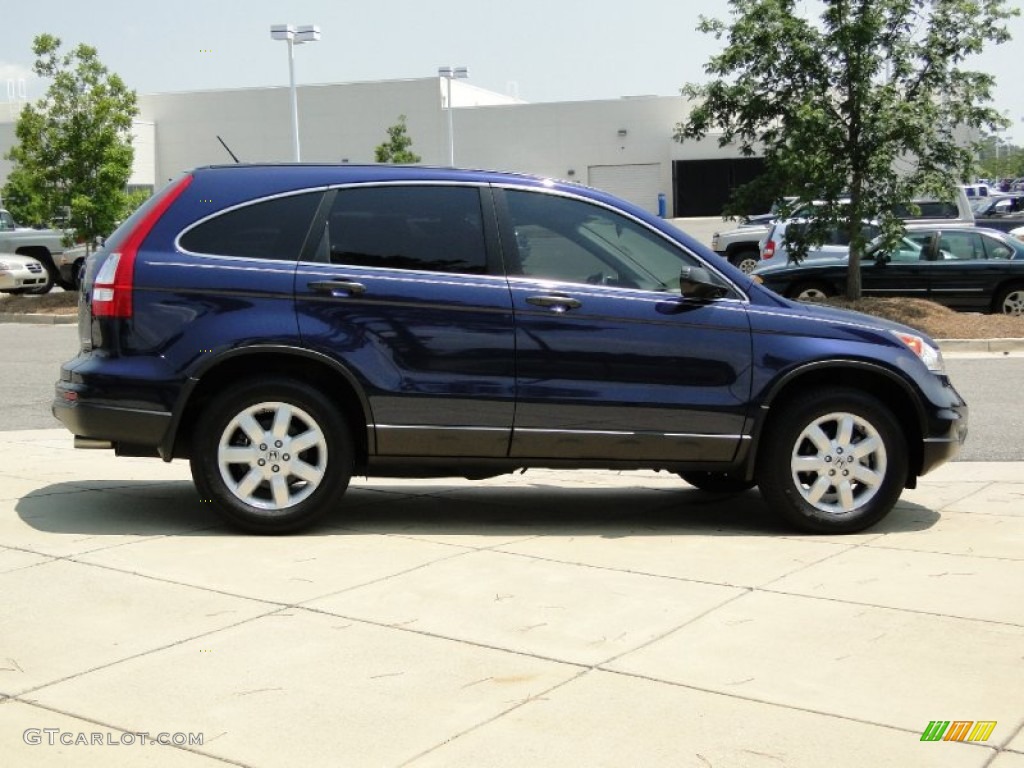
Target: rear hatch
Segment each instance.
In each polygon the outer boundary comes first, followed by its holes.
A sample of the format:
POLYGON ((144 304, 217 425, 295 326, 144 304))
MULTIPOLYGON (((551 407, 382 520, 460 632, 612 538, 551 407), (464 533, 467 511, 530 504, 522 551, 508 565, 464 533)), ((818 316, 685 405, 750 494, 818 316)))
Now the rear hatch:
POLYGON ((137 253, 156 222, 191 182, 192 174, 186 174, 166 186, 143 204, 110 236, 104 246, 86 260, 79 299, 78 326, 81 351, 88 352, 97 349, 116 350, 116 323, 108 320, 129 319, 133 316, 134 263, 137 253))

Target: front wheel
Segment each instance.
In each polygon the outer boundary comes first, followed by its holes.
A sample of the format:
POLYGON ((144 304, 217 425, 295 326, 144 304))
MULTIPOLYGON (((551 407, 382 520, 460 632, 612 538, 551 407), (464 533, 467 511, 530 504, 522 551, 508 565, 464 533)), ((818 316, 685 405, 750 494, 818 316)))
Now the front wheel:
POLYGON ((878 522, 893 508, 904 486, 907 475, 907 447, 897 420, 890 411, 875 398, 857 390, 840 389, 810 395, 787 403, 771 417, 761 449, 756 474, 762 495, 773 509, 798 528, 815 533, 850 533, 862 530, 878 522))
POLYGON ((252 533, 271 534, 292 532, 307 526, 338 504, 348 485, 353 465, 353 443, 350 430, 336 408, 320 391, 301 382, 282 378, 230 388, 209 402, 201 414, 193 439, 191 465, 193 479, 202 498, 213 501, 224 518, 237 527, 252 533))

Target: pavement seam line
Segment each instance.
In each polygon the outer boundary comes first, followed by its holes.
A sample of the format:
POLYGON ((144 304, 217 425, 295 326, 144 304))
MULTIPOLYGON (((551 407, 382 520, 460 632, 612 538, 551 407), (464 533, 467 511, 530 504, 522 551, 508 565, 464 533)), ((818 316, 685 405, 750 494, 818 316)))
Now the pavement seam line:
POLYGON ((880 610, 891 611, 962 621, 975 622, 983 624, 1010 627, 1017 629, 1024 629, 1024 623, 1018 623, 973 617, 961 616, 911 608, 891 606, 840 598, 817 595, 812 595, 796 592, 788 592, 780 589, 756 588, 754 591, 777 595, 823 601, 861 607, 869 607, 880 610))
POLYGON ((919 554, 969 558, 973 558, 983 560, 991 560, 1010 563, 1024 563, 1024 557, 1018 558, 1003 556, 968 553, 913 549, 905 547, 901 547, 878 545, 870 544, 867 548, 884 550, 888 552, 905 552, 909 554, 919 554))
MULTIPOLYGON (((920 737, 921 731, 904 727, 822 710, 723 691, 711 688, 648 676, 638 673, 602 667, 597 670, 606 673, 690 690, 731 699, 735 699, 777 708, 801 712, 891 730, 920 737)), ((997 747, 981 742, 966 742, 973 746, 996 751, 997 747)))
MULTIPOLYGON (((939 613, 910 608, 889 606, 838 598, 810 595, 770 588, 766 585, 748 586, 659 574, 653 574, 644 572, 599 565, 554 559, 535 555, 503 551, 499 549, 499 553, 518 557, 587 568, 683 582, 745 590, 749 592, 758 592, 826 601, 850 605, 868 607, 966 621, 970 621, 1019 628, 1024 625, 1017 623, 939 613)), ((851 550, 844 550, 828 556, 814 564, 820 563, 851 550)), ((778 580, 773 578, 768 584, 778 580)), ((856 545, 853 549, 864 545, 856 545)))
POLYGON ((253 621, 271 616, 288 609, 276 606, 273 610, 230 624, 187 637, 127 656, 38 685, 16 694, 9 694, 11 698, 21 701, 20 697, 39 692, 47 688, 63 683, 143 657, 179 646, 189 642, 249 623, 253 621))
POLYGON ((463 737, 483 728, 536 701, 544 700, 550 694, 589 674, 593 668, 579 670, 577 674, 537 694, 522 700, 505 710, 459 732, 454 734, 443 741, 415 755, 409 759, 399 764, 398 768, 403 768, 463 737))

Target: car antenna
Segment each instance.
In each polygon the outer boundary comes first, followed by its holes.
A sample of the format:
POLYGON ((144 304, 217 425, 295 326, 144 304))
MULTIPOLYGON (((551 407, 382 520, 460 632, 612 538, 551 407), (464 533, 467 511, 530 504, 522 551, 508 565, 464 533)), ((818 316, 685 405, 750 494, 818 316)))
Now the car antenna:
POLYGON ((237 157, 219 135, 216 136, 217 139, 232 158, 236 164, 241 163, 237 157))

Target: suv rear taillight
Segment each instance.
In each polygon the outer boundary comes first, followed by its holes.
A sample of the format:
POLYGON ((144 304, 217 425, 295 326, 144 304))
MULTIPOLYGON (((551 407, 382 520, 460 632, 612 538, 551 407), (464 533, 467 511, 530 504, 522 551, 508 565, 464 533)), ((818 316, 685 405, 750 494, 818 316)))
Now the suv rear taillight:
POLYGON ((167 187, 159 197, 153 201, 143 215, 117 244, 116 249, 107 256, 93 283, 91 308, 93 316, 129 318, 133 313, 132 293, 134 285, 134 268, 138 249, 159 219, 192 181, 192 175, 186 175, 167 187))
POLYGON ((769 238, 765 244, 761 256, 762 260, 766 260, 770 259, 774 256, 776 248, 776 244, 773 239, 769 238))

